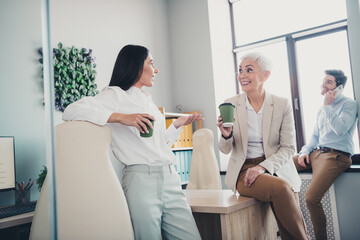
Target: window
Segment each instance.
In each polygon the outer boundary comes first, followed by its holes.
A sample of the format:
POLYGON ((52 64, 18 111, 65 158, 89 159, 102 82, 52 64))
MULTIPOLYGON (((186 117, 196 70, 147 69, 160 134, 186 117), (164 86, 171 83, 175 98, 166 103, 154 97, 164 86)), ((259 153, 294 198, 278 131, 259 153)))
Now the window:
MULTIPOLYGON (((264 86, 268 91, 278 95, 292 99, 297 137, 297 152, 304 145, 311 135, 316 119, 316 114, 322 102, 322 97, 320 93, 320 86, 326 69, 341 69, 349 77, 343 94, 354 99, 353 86, 347 37, 346 6, 346 1, 340 0, 320 0, 316 1, 304 0, 289 1, 285 0, 243 0, 239 1, 233 0, 230 6, 232 15, 233 31, 233 50, 238 67, 240 57, 249 52, 261 52, 272 60, 274 66, 271 76, 264 86), (273 9, 282 9, 277 11, 273 9)), ((358 131, 356 131, 354 138, 355 153, 359 153, 359 140, 358 131)))
MULTIPOLYGON (((329 69, 342 69, 348 78, 347 83, 344 89, 344 96, 353 97, 353 88, 350 65, 346 31, 344 30, 338 32, 326 34, 321 36, 304 39, 296 42, 297 62, 299 83, 300 87, 300 95, 305 97, 301 97, 301 102, 303 114, 305 133, 305 139, 308 141, 311 135, 316 119, 317 112, 323 101, 323 98, 320 94, 320 86, 324 77, 324 70, 329 69), (317 59, 313 59, 315 55, 317 59)), ((359 142, 357 134, 354 134, 354 139, 355 152, 359 152, 359 142)))
POLYGON ((237 62, 240 63, 240 58, 244 55, 248 53, 255 52, 260 52, 266 56, 271 60, 273 64, 271 74, 269 78, 264 85, 265 89, 272 93, 286 98, 291 99, 291 93, 289 73, 288 69, 287 56, 287 47, 285 39, 280 40, 266 45, 244 50, 238 52, 237 57, 237 62))
POLYGON ((342 20, 346 18, 346 5, 344 0, 291 0, 242 0, 233 2, 234 30, 236 41, 236 46, 242 45, 291 33, 342 20))

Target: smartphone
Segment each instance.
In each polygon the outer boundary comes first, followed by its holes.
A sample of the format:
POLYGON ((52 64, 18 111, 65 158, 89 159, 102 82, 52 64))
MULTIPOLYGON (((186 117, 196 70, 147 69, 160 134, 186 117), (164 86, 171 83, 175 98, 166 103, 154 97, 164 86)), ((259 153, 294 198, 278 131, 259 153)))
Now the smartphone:
POLYGON ((343 86, 344 85, 340 85, 334 89, 335 90, 332 90, 337 92, 336 95, 342 94, 344 89, 343 86))

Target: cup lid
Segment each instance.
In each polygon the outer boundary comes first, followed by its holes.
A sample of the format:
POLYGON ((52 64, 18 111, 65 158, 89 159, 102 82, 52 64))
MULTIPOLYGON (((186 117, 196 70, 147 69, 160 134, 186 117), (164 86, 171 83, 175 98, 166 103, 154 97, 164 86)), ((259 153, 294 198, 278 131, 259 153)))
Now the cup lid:
POLYGON ((223 103, 218 106, 220 107, 226 105, 230 105, 234 107, 235 107, 235 105, 231 103, 223 103))

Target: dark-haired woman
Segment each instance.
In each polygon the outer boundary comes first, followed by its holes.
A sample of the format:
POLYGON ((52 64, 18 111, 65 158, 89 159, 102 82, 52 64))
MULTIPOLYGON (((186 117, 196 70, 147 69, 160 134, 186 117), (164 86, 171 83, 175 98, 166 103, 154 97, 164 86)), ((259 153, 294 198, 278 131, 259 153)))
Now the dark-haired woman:
POLYGON ((153 102, 149 93, 143 90, 143 86, 152 87, 154 83, 154 78, 158 71, 147 48, 136 45, 127 45, 121 49, 116 60, 109 86, 95 97, 86 97, 68 106, 64 111, 63 120, 79 120, 88 121, 100 125, 107 125, 112 133, 112 141, 111 148, 116 158, 125 165, 123 175, 122 184, 129 208, 134 230, 135 239, 161 239, 163 234, 167 239, 201 239, 190 208, 182 191, 179 177, 173 166, 175 157, 170 148, 181 131, 181 127, 196 120, 203 119, 201 115, 195 114, 179 118, 166 130, 163 116, 153 102), (153 136, 148 138, 141 137, 139 132, 148 133, 147 126, 153 128, 153 136), (149 120, 149 119, 154 120, 154 129, 149 120))

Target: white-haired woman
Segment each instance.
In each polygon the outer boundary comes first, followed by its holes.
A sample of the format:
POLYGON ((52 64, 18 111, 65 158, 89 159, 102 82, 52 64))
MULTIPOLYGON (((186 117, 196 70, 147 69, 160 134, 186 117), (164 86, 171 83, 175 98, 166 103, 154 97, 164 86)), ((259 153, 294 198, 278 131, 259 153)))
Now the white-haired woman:
POLYGON ((268 59, 259 53, 250 53, 241 58, 238 79, 243 93, 225 100, 235 105, 235 119, 233 127, 224 127, 221 116, 218 117, 218 126, 222 134, 219 143, 220 150, 226 154, 231 152, 225 182, 234 192, 238 191, 242 195, 256 198, 261 201, 270 202, 273 211, 277 221, 282 239, 309 239, 299 206, 297 193, 300 189, 301 181, 292 160, 295 150, 295 134, 292 108, 288 99, 282 98, 265 91, 263 85, 270 75, 271 65, 268 59))

